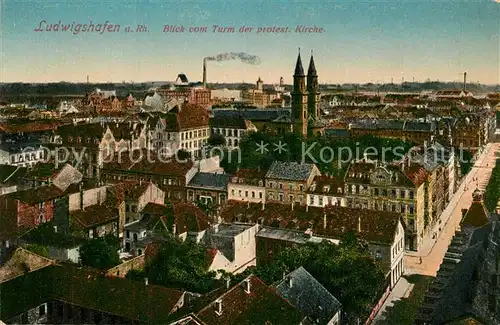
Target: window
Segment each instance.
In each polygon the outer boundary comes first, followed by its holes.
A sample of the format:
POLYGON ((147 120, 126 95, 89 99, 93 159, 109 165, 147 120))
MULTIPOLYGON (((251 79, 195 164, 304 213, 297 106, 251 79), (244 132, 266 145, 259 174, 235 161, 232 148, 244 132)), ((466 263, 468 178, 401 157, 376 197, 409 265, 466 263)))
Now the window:
POLYGON ((380 189, 376 188, 374 190, 374 195, 377 196, 379 195, 379 190, 380 189))
POLYGON ((248 191, 245 191, 245 197, 248 197, 248 191))
POLYGON ((279 183, 279 189, 283 190, 281 189, 283 189, 283 184, 281 183, 279 183))
POLYGON ((299 190, 302 192, 304 188, 304 186, 303 185, 299 185, 299 190))
POLYGON ((131 211, 134 213, 138 212, 137 211, 137 206, 133 205, 131 208, 131 211))
POLYGON ((235 196, 235 191, 233 188, 231 191, 231 195, 234 196, 235 196))
POLYGON ((323 198, 321 195, 319 198, 319 205, 322 206, 323 206, 323 198))
POLYGON ((242 190, 239 190, 238 192, 238 196, 241 197, 242 195, 242 190))
POLYGON ((293 195, 289 195, 289 201, 292 202, 294 201, 294 196, 293 195))
POLYGON ((252 191, 252 198, 255 198, 255 193, 256 192, 252 191))
POLYGON ((409 197, 412 201, 414 199, 414 195, 413 191, 409 191, 409 197))
POLYGON ((48 305, 44 304, 40 306, 39 307, 39 316, 44 316, 46 313, 47 306, 48 305))
POLYGON ((291 191, 294 190, 294 184, 290 183, 289 186, 289 188, 291 191))
POLYGON ((284 198, 283 194, 279 194, 279 200, 282 201, 284 200, 284 198))
POLYGON ((130 232, 128 229, 126 233, 126 238, 130 238, 130 232))
POLYGON ((269 182, 269 187, 272 188, 273 188, 273 182, 269 182))
POLYGON ((310 205, 314 205, 314 197, 312 196, 310 196, 310 205))

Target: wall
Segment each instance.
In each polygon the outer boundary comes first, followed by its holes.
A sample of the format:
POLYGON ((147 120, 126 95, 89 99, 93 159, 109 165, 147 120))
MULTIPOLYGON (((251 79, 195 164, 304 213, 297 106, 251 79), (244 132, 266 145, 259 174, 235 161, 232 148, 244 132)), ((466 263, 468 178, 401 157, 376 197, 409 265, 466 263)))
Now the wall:
POLYGON ((52 201, 43 202, 43 208, 38 203, 32 204, 27 204, 19 202, 17 210, 18 220, 18 225, 22 227, 25 226, 32 227, 40 225, 43 222, 47 222, 52 220, 54 207, 52 201), (39 220, 42 215, 44 220, 39 220))
POLYGON ((64 248, 49 247, 49 254, 50 258, 55 259, 62 261, 69 261, 73 263, 79 263, 80 256, 79 251, 79 247, 72 248, 68 249, 64 248))
MULTIPOLYGON (((106 188, 108 187, 104 186, 103 187, 95 188, 84 191, 83 200, 83 204, 84 208, 104 202, 106 199, 107 193, 106 188)), ((75 193, 70 195, 69 196, 69 212, 73 211, 80 210, 81 206, 80 207, 81 201, 81 193, 75 193)))
POLYGON ((235 200, 248 202, 259 203, 266 203, 266 196, 265 187, 254 186, 250 185, 228 182, 228 200, 235 200), (255 197, 252 197, 252 192, 255 193, 255 197), (239 195, 239 191, 241 191, 241 196, 239 195), (246 192, 248 192, 248 196, 246 196, 246 192))
POLYGON ((121 264, 110 269, 106 272, 106 276, 115 277, 125 278, 126 274, 131 270, 140 270, 144 269, 145 259, 145 255, 141 255, 131 259, 121 264))

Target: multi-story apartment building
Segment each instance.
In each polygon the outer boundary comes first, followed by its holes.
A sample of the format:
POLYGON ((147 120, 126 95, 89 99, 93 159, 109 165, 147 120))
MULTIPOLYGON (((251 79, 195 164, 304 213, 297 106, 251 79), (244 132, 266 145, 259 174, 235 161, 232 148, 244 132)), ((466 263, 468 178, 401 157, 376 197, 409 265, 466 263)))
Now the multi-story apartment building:
POLYGON ((92 178, 99 178, 101 169, 104 162, 117 159, 123 152, 146 148, 146 128, 142 123, 96 123, 76 125, 70 125, 59 127, 53 140, 55 145, 54 152, 54 157, 57 155, 59 162, 63 161, 71 164, 77 168, 85 177, 92 178))
POLYGON ((240 117, 231 118, 229 117, 215 117, 211 118, 209 122, 212 134, 219 134, 223 136, 226 141, 226 145, 228 149, 233 149, 238 148, 240 142, 243 137, 249 132, 256 132, 257 129, 251 122, 240 117))
POLYGON ((368 120, 360 120, 354 123, 350 124, 349 129, 350 135, 353 137, 359 137, 365 135, 370 135, 388 138, 401 139, 419 144, 423 144, 432 140, 436 130, 436 126, 434 122, 424 122, 400 120, 384 120, 380 119, 376 120, 370 119, 368 120))
POLYGON ((157 93, 164 98, 165 101, 169 101, 171 99, 176 99, 190 104, 206 106, 210 104, 211 98, 211 90, 200 86, 192 85, 172 85, 163 87, 156 90, 157 93))
POLYGON ((266 199, 265 177, 266 171, 258 169, 239 169, 235 174, 230 177, 228 185, 228 199, 238 201, 258 203, 260 202, 265 203, 266 199))
POLYGON ((148 143, 149 149, 162 153, 162 155, 171 156, 181 149, 196 156, 200 154, 210 135, 208 113, 206 109, 198 105, 182 104, 179 109, 172 110, 168 113, 153 116, 148 122, 149 127, 148 138, 148 143))
POLYGON ((352 207, 402 213, 406 226, 407 237, 405 241, 409 250, 418 250, 426 233, 425 210, 425 184, 428 174, 422 166, 405 162, 399 165, 390 165, 382 164, 376 161, 371 161, 366 160, 353 162, 349 167, 344 179, 345 187, 344 191, 347 198, 347 206, 352 207))
POLYGON ((316 176, 307 191, 307 206, 318 207, 324 207, 329 205, 336 206, 347 206, 347 200, 344 194, 344 185, 343 181, 344 180, 324 175, 322 176, 316 176))
POLYGON ((267 197, 266 201, 272 201, 284 203, 296 203, 302 205, 306 205, 307 191, 316 176, 320 176, 321 174, 317 167, 313 164, 290 162, 283 162, 275 161, 270 167, 265 176, 266 197, 267 197))

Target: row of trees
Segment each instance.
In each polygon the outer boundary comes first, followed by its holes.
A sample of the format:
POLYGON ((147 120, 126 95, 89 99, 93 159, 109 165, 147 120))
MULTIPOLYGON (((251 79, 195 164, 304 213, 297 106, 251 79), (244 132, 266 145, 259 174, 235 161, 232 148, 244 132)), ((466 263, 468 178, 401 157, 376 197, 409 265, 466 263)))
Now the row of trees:
POLYGON ((495 211, 497 206, 500 199, 500 159, 497 159, 496 162, 495 167, 493 168, 491 177, 485 191, 484 203, 488 211, 493 212, 495 211))
POLYGON ((25 248, 42 256, 49 257, 50 253, 49 247, 60 248, 71 248, 78 247, 82 265, 100 269, 107 269, 120 264, 119 254, 120 244, 119 239, 112 235, 107 235, 103 237, 91 239, 87 239, 76 237, 64 232, 56 232, 52 222, 47 222, 32 230, 23 237, 28 243, 25 248))
POLYGON ((413 145, 412 143, 396 139, 379 138, 372 136, 364 136, 357 139, 338 139, 320 136, 314 136, 306 139, 294 133, 288 133, 284 135, 278 135, 270 131, 251 133, 240 141, 240 151, 225 152, 221 164, 227 172, 234 172, 239 168, 255 168, 260 167, 266 169, 275 161, 290 161, 315 163, 322 173, 343 176, 349 161, 356 158, 363 158, 365 151, 371 159, 376 159, 388 162, 401 158, 413 145), (260 150, 263 144, 268 144, 265 148, 260 150), (282 145, 282 150, 277 146, 282 145))
POLYGON ((148 278, 149 283, 193 292, 206 293, 222 285, 222 282, 216 278, 216 273, 208 271, 210 259, 204 247, 188 240, 183 242, 176 238, 166 235, 166 238, 160 247, 157 254, 145 266, 144 271, 133 270, 127 273, 127 277, 134 280, 143 281, 148 278))
POLYGON ((231 277, 232 283, 237 283, 250 274, 254 274, 261 278, 266 284, 271 285, 283 279, 284 275, 302 266, 313 276, 334 296, 342 303, 343 309, 348 319, 365 318, 370 313, 374 303, 380 296, 387 284, 382 269, 376 264, 365 245, 360 244, 353 233, 346 235, 338 246, 326 240, 318 244, 311 243, 285 250, 270 264, 250 268, 241 274, 231 277))
POLYGON ((127 274, 127 278, 139 281, 143 281, 148 278, 149 283, 200 293, 206 293, 225 285, 228 280, 233 286, 251 274, 255 274, 267 284, 272 285, 282 279, 284 275, 302 266, 309 272, 330 292, 342 303, 344 311, 352 318, 366 317, 373 305, 385 287, 386 283, 382 269, 375 263, 366 247, 358 243, 354 235, 350 234, 343 239, 340 245, 336 245, 327 241, 317 244, 308 244, 285 250, 270 264, 249 268, 241 274, 235 275, 223 272, 222 277, 216 278, 216 272, 208 271, 210 259, 209 255, 204 247, 189 241, 182 242, 175 238, 169 236, 162 244, 157 254, 152 260, 147 262, 144 271, 133 270, 127 274))

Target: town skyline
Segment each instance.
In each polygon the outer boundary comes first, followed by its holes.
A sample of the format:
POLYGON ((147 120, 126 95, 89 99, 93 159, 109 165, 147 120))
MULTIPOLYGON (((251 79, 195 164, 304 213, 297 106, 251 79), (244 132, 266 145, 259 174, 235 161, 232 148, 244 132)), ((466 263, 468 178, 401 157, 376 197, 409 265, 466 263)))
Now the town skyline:
POLYGON ((313 49, 319 75, 319 82, 323 84, 356 83, 380 83, 433 80, 461 82, 465 71, 470 82, 492 85, 499 84, 498 39, 498 23, 499 5, 491 0, 457 3, 384 3, 376 4, 339 1, 332 4, 286 3, 278 1, 247 8, 243 13, 240 5, 220 2, 212 4, 145 3, 140 1, 106 6, 97 3, 79 4, 54 1, 48 7, 41 1, 3 2, 2 66, 0 70, 0 82, 86 82, 87 74, 92 82, 153 81, 171 80, 180 73, 186 74, 191 81, 202 81, 202 58, 225 52, 243 52, 261 57, 261 65, 247 65, 237 60, 208 63, 208 83, 224 83, 255 82, 259 77, 267 83, 277 83, 282 76, 286 84, 292 84, 292 70, 299 46, 305 60, 313 49), (90 33, 35 32, 42 20, 50 24, 106 24, 120 25, 122 32, 90 33), (293 30, 298 26, 324 28, 324 33, 238 33, 238 26, 258 27, 288 26, 293 30), (208 33, 164 33, 164 25, 185 26, 207 26, 208 33), (149 32, 125 34, 125 26, 147 25, 149 32), (212 33, 212 25, 235 26, 235 33, 212 33))

